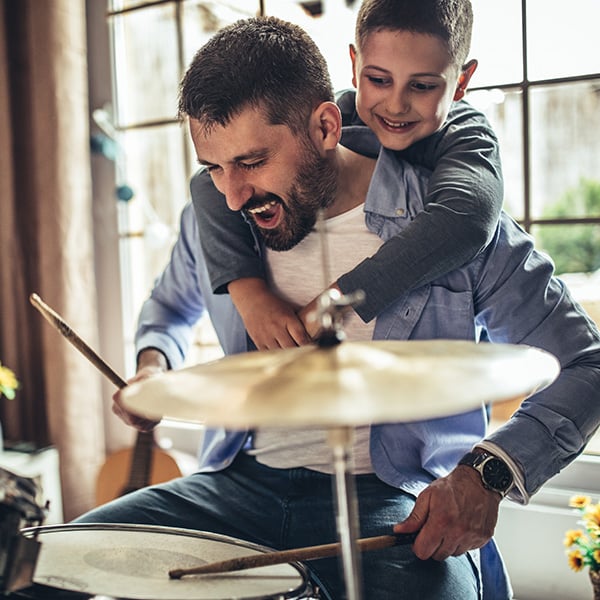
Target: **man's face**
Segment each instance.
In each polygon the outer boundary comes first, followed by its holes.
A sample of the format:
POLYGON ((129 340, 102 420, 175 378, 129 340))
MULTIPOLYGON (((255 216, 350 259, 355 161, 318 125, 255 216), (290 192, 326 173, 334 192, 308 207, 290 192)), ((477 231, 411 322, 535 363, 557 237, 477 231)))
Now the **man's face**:
POLYGON ((372 129, 384 147, 394 150, 402 150, 437 131, 447 117, 455 92, 459 73, 440 39, 432 35, 402 31, 383 30, 370 33, 353 59, 353 82, 357 89, 357 111, 362 120, 372 129))
POLYGON ((289 250, 301 241, 314 227, 318 210, 331 204, 334 198, 336 186, 336 172, 332 164, 318 153, 307 136, 301 139, 286 126, 269 124, 261 111, 254 108, 246 108, 224 127, 216 126, 206 133, 197 120, 190 119, 190 129, 199 162, 207 167, 215 185, 225 196, 229 208, 235 211, 242 210, 254 221, 264 240, 266 246, 279 251, 289 250))

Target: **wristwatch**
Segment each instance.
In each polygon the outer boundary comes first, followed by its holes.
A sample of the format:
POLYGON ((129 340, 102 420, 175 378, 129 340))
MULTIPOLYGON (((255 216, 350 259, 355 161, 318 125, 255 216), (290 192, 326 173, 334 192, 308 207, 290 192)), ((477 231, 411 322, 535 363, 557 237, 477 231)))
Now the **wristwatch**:
POLYGON ((464 455, 458 464, 470 466, 479 472, 483 484, 485 488, 499 493, 503 498, 513 486, 513 477, 511 471, 504 461, 491 453, 484 451, 480 452, 470 452, 464 455))

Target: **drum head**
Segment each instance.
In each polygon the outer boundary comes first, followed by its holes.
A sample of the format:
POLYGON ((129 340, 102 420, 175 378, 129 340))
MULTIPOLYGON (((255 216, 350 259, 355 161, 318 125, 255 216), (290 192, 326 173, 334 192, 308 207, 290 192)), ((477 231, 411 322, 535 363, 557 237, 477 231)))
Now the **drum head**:
POLYGON ((37 534, 42 546, 34 576, 34 583, 58 589, 125 600, 202 600, 300 598, 307 588, 307 579, 302 567, 296 564, 276 565, 223 574, 187 576, 179 580, 169 579, 168 571, 177 568, 189 568, 212 562, 265 552, 269 549, 229 537, 188 530, 150 526, 124 525, 60 525, 25 529, 25 535, 37 534))

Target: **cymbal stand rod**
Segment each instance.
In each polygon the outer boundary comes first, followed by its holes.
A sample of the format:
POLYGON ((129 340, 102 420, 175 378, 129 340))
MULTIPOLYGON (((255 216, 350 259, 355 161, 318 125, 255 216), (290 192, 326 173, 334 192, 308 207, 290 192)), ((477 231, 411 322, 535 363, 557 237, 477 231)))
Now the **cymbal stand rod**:
POLYGON ((337 525, 340 543, 342 564, 347 600, 361 600, 361 587, 362 577, 359 553, 356 542, 358 538, 358 516, 356 494, 353 475, 350 471, 353 428, 347 426, 330 428, 328 435, 328 441, 333 451, 337 525))

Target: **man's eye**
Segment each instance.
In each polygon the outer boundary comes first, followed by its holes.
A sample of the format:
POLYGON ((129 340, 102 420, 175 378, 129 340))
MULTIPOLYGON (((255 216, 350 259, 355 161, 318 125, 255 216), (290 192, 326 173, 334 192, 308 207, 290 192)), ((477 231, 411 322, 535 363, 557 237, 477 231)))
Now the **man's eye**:
POLYGON ((263 165, 265 161, 257 161, 259 162, 251 163, 240 163, 240 167, 245 170, 251 170, 256 169, 263 165))
POLYGON ((220 168, 218 165, 205 165, 206 170, 210 173, 213 173, 220 168))

